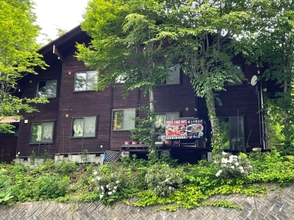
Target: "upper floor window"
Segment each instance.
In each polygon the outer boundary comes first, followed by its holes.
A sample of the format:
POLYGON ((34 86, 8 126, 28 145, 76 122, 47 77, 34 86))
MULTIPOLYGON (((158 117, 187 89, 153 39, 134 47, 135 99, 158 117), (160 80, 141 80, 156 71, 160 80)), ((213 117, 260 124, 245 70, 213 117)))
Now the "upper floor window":
POLYGON ((169 71, 168 76, 166 80, 165 84, 180 84, 180 64, 177 64, 169 68, 169 71))
POLYGON ((57 84, 57 80, 46 80, 44 81, 39 81, 37 85, 37 94, 36 92, 37 97, 46 96, 48 97, 46 98, 55 98, 56 96, 57 84))
POLYGON ((34 123, 32 124, 31 135, 31 141, 32 143, 47 142, 53 142, 53 129, 54 123, 52 122, 48 122, 46 123, 34 123))
POLYGON ((124 109, 122 110, 114 110, 113 113, 113 125, 112 123, 113 130, 129 130, 135 128, 135 123, 134 119, 136 114, 136 110, 134 109, 124 109))
POLYGON ((73 118, 72 127, 72 137, 95 137, 96 135, 96 121, 97 117, 96 116, 93 116, 89 117, 81 117, 73 118))
POLYGON ((97 71, 86 71, 82 72, 79 72, 75 73, 75 80, 74 91, 85 91, 94 90, 94 86, 97 84, 98 80, 98 76, 97 71))

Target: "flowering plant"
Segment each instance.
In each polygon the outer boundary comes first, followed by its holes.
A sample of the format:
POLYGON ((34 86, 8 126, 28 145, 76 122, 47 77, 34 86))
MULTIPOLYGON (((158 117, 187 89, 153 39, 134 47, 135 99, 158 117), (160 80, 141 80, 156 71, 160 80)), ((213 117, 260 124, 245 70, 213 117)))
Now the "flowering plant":
POLYGON ((123 193, 124 189, 127 187, 126 185, 130 176, 127 169, 123 170, 119 167, 114 167, 105 165, 98 168, 98 169, 93 172, 93 178, 92 180, 99 194, 100 201, 105 204, 109 204, 114 201, 120 198, 124 197, 123 193))
POLYGON ((248 174, 252 171, 252 167, 249 160, 248 159, 246 154, 242 153, 239 154, 239 156, 235 155, 233 155, 230 153, 222 152, 222 154, 216 156, 214 162, 219 168, 219 169, 215 175, 218 177, 230 178, 243 177, 248 176, 248 174))
POLYGON ((97 171, 94 171, 94 175, 93 182, 96 182, 97 186, 97 191, 99 192, 100 196, 100 200, 104 199, 103 198, 108 196, 108 197, 112 195, 112 196, 116 194, 120 188, 120 181, 115 179, 113 174, 111 174, 108 178, 102 177, 104 176, 99 176, 97 171))
POLYGON ((175 168, 171 167, 167 164, 153 164, 148 170, 145 176, 145 180, 149 189, 153 190, 156 195, 161 196, 166 196, 172 192, 181 187, 183 182, 183 170, 180 168, 175 168))

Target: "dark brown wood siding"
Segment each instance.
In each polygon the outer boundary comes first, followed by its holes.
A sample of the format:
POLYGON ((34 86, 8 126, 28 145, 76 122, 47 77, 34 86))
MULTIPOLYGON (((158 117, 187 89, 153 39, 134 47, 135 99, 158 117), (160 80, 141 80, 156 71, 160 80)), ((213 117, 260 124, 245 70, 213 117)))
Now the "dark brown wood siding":
MULTIPOLYGON (((100 153, 107 149, 118 150, 125 141, 131 140, 131 135, 130 131, 112 131, 112 116, 113 110, 120 109, 134 109, 140 106, 148 106, 148 96, 145 96, 139 89, 130 91, 126 99, 123 99, 121 85, 116 85, 99 92, 91 91, 83 91, 75 92, 74 87, 75 73, 79 71, 84 71, 88 70, 83 63, 77 60, 74 55, 75 53, 73 46, 71 49, 67 48, 62 54, 63 62, 51 56, 51 61, 49 69, 40 71, 37 76, 28 75, 21 81, 22 97, 34 97, 38 81, 49 79, 58 79, 57 94, 56 98, 49 99, 50 103, 37 106, 40 112, 29 114, 24 114, 24 119, 28 119, 28 123, 20 122, 20 129, 17 148, 21 156, 29 156, 33 150, 38 154, 42 154, 46 149, 49 153, 70 154, 81 153, 85 148, 91 153, 100 153), (89 138, 82 138, 72 137, 72 124, 73 118, 80 117, 89 117, 96 116, 97 120, 96 136, 89 138), (47 144, 30 144, 31 127, 32 123, 39 123, 42 122, 54 122, 54 139, 53 143, 47 144)), ((224 106, 217 106, 217 116, 229 116, 244 115, 245 119, 246 139, 251 131, 250 143, 259 144, 258 96, 256 88, 248 84, 252 76, 257 74, 257 69, 252 65, 250 66, 244 66, 245 77, 249 80, 243 82, 243 85, 235 86, 228 86, 226 90, 218 94, 224 106)), ((161 85, 154 88, 155 108, 155 112, 159 113, 174 112, 178 112, 180 117, 198 117, 208 122, 207 110, 204 99, 196 98, 188 77, 181 72, 180 83, 172 85, 161 85)))
POLYGON ((111 97, 112 93, 110 88, 98 92, 94 91, 84 91, 74 92, 74 86, 75 72, 88 70, 82 62, 77 61, 73 52, 64 58, 64 66, 62 74, 62 85, 61 100, 59 116, 59 124, 58 147, 58 153, 79 153, 86 149, 90 152, 101 152, 106 149, 110 149, 110 143, 109 139, 110 129, 111 103, 111 97), (84 138, 72 138, 72 119, 78 117, 88 117, 90 116, 97 116, 97 120, 96 137, 84 138), (103 149, 99 148, 102 144, 103 149))
POLYGON ((17 136, 6 136, 8 137, 3 136, 5 137, 0 137, 0 162, 5 163, 9 163, 14 159, 15 159, 17 152, 16 153, 17 140, 17 136))
POLYGON ((17 147, 17 151, 20 152, 20 156, 27 156, 31 155, 32 151, 35 151, 38 156, 43 154, 45 150, 51 154, 54 154, 56 150, 57 124, 58 120, 59 102, 61 82, 60 79, 62 66, 62 62, 56 59, 56 61, 48 65, 50 65, 46 70, 42 70, 38 71, 38 75, 28 75, 20 81, 22 90, 22 97, 26 97, 30 98, 35 97, 38 82, 44 80, 50 80, 57 79, 57 85, 56 98, 48 98, 49 103, 43 104, 37 104, 36 106, 39 111, 40 112, 36 112, 27 114, 23 114, 25 120, 28 120, 28 123, 24 123, 23 119, 20 123, 19 135, 17 147), (33 123, 42 123, 45 122, 54 122, 54 126, 53 143, 39 144, 30 144, 31 132, 31 128, 33 123))
POLYGON ((120 149, 120 146, 125 143, 123 142, 126 141, 131 140, 131 132, 129 131, 112 131, 112 112, 113 110, 122 109, 136 109, 139 105, 140 92, 139 90, 129 91, 127 97, 123 98, 122 85, 115 85, 113 88, 113 98, 111 114, 111 118, 110 122, 111 128, 111 134, 110 138, 111 148, 112 150, 117 149, 115 150, 120 149))
POLYGON ((244 65, 243 70, 246 78, 241 85, 236 85, 226 86, 226 91, 219 92, 219 97, 222 103, 222 106, 217 106, 217 115, 221 117, 236 116, 244 116, 245 130, 245 140, 246 142, 250 133, 249 144, 252 147, 260 145, 259 116, 258 87, 250 84, 251 77, 254 75, 257 75, 257 68, 252 65, 244 65))

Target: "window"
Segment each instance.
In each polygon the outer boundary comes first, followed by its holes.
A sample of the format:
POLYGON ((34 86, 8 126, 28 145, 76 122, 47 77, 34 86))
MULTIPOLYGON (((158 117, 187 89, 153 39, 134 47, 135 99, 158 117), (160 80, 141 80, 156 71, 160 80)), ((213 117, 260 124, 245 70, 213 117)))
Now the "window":
POLYGON ((45 80, 47 81, 42 81, 38 82, 37 87, 37 97, 46 96, 48 97, 46 98, 54 98, 56 97, 57 81, 58 80, 45 80))
POLYGON ((245 143, 244 122, 244 116, 232 116, 230 117, 220 118, 220 128, 221 134, 224 138, 223 139, 223 143, 224 149, 239 150, 239 151, 244 150, 245 150, 245 143))
POLYGON ((83 72, 79 72, 75 73, 75 80, 74 91, 85 91, 94 90, 94 86, 97 84, 98 80, 98 78, 97 71, 87 71, 83 72))
POLYGON ((167 120, 177 120, 179 117, 179 113, 177 112, 167 112, 169 113, 156 114, 155 117, 155 132, 158 133, 165 133, 165 124, 167 120))
POLYGON ((135 128, 135 121, 134 121, 136 110, 134 109, 126 109, 122 110, 114 110, 113 113, 113 130, 129 130, 135 128))
POLYGON ((34 123, 32 124, 31 137, 31 141, 32 143, 47 142, 53 142, 53 128, 54 124, 53 122, 49 122, 47 123, 34 123))
POLYGON ((72 137, 95 137, 96 135, 96 116, 93 116, 89 117, 85 117, 73 118, 72 127, 72 137))
POLYGON ((180 84, 180 64, 177 64, 172 67, 168 69, 170 69, 167 80, 166 79, 166 83, 167 85, 172 84, 180 84))

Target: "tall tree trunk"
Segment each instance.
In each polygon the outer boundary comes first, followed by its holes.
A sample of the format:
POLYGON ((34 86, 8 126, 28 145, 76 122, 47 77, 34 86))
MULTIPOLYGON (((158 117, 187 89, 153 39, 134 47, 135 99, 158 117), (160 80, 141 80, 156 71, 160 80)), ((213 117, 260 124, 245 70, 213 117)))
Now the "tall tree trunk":
MULTIPOLYGON (((156 149, 155 143, 156 139, 155 129, 155 125, 153 122, 150 131, 150 133, 151 143, 148 150, 149 150, 149 152, 148 157, 149 161, 155 162, 158 158, 158 153, 156 149)), ((149 106, 151 114, 150 119, 151 120, 153 120, 155 110, 154 105, 154 94, 153 89, 151 86, 148 90, 149 96, 149 106)))
POLYGON ((221 138, 219 132, 219 125, 218 120, 216 114, 215 102, 213 92, 212 90, 208 90, 205 96, 206 103, 208 110, 208 114, 211 126, 211 136, 212 134, 211 141, 211 145, 213 149, 213 152, 217 152, 221 151, 222 147, 221 146, 221 138))

